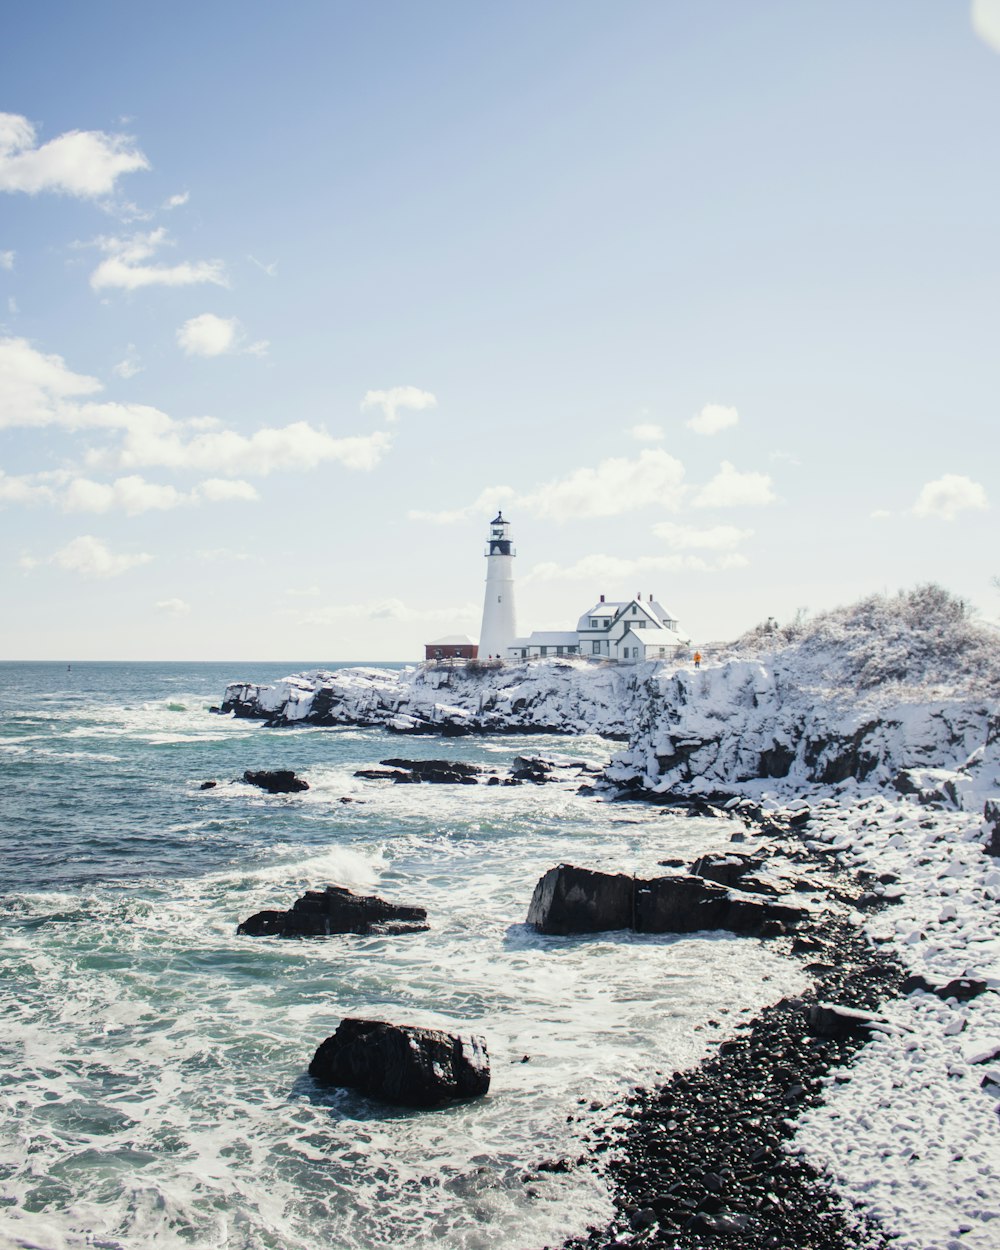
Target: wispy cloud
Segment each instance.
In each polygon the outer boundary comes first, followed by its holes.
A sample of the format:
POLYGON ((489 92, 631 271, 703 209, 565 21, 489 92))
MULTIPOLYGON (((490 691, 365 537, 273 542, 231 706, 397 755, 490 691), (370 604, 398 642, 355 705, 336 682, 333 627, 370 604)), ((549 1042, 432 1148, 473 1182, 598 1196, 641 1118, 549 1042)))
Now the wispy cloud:
POLYGON ((410 385, 394 387, 388 390, 373 390, 366 393, 361 405, 362 410, 380 408, 387 421, 395 423, 402 409, 419 410, 435 407, 437 403, 436 397, 431 393, 410 385))
POLYGON ((593 586, 617 584, 630 578, 659 573, 693 572, 716 573, 747 566, 749 562, 741 553, 730 552, 712 559, 688 554, 677 554, 628 558, 596 553, 582 557, 566 567, 554 562, 543 562, 532 567, 522 580, 529 583, 560 581, 575 581, 588 583, 593 586))
POLYGON ((667 522, 661 522, 652 527, 653 534, 664 541, 669 547, 675 550, 703 549, 720 551, 734 549, 752 536, 753 531, 726 525, 721 525, 704 528, 667 522))
POLYGON ((159 227, 154 230, 125 237, 101 236, 93 244, 107 255, 90 275, 90 284, 95 291, 115 288, 131 291, 150 286, 159 285, 174 287, 200 284, 229 285, 222 260, 198 261, 185 261, 172 265, 146 263, 163 247, 173 245, 164 227, 159 227))
POLYGON ((126 356, 112 367, 112 373, 116 376, 126 380, 136 376, 143 368, 134 344, 129 343, 126 352, 126 356))
POLYGON ((167 210, 172 210, 185 205, 190 201, 190 192, 186 191, 172 195, 168 198, 163 207, 167 210))
POLYGON ((715 404, 707 404, 693 417, 685 424, 695 432, 702 435, 714 435, 737 424, 739 419, 737 408, 715 404))
POLYGON ((171 485, 151 482, 138 475, 128 475, 106 483, 75 475, 65 469, 41 474, 13 476, 0 472, 0 504, 48 504, 64 511, 98 514, 120 511, 132 516, 147 512, 208 503, 256 501, 260 496, 249 482, 229 479, 206 479, 185 492, 171 485))
POLYGON ((996 51, 1000 53, 1000 0, 972 0, 970 17, 974 32, 986 43, 996 51))
POLYGON ((653 505, 672 512, 680 507, 688 489, 684 484, 684 466, 662 449, 645 449, 636 458, 620 457, 606 459, 595 467, 580 467, 561 477, 552 479, 525 493, 518 493, 508 486, 489 487, 471 504, 461 508, 439 511, 413 510, 409 515, 413 519, 443 524, 456 523, 476 516, 486 505, 507 504, 537 516, 563 522, 581 519, 618 516, 653 505))
POLYGON ((457 606, 442 606, 431 608, 413 607, 396 598, 389 598, 363 603, 334 604, 294 613, 298 622, 304 625, 329 625, 348 619, 378 621, 441 623, 478 621, 481 613, 481 605, 468 603, 457 606))
POLYGON ((0 268, 9 271, 13 270, 16 256, 15 250, 5 250, 0 252, 0 268))
POLYGON ((250 475, 263 476, 277 470, 311 470, 324 463, 338 463, 352 470, 369 470, 378 465, 393 443, 390 433, 383 431, 338 437, 300 420, 283 427, 266 427, 248 435, 223 427, 213 418, 179 421, 148 405, 104 401, 94 398, 102 388, 97 378, 72 372, 60 356, 40 353, 25 338, 0 338, 0 428, 57 426, 70 431, 100 430, 119 433, 119 441, 88 449, 83 459, 90 469, 134 469, 154 467, 209 474, 213 477, 250 475))
POLYGON ((149 162, 130 136, 110 135, 100 131, 69 131, 38 147, 35 127, 24 116, 0 112, 0 191, 34 194, 49 191, 90 199, 108 195, 114 191, 118 178, 127 173, 149 168, 149 162))
POLYGON ((247 259, 268 276, 273 277, 277 275, 277 262, 266 263, 262 262, 252 255, 248 254, 247 259))
POLYGON ((663 441, 665 437, 665 432, 662 426, 652 423, 640 423, 631 427, 630 434, 637 442, 652 443, 663 441))
POLYGON ((20 566, 29 570, 44 564, 52 565, 65 571, 76 573, 84 577, 103 579, 118 576, 133 568, 150 562, 154 558, 147 553, 114 553, 104 542, 92 535, 83 535, 73 540, 49 556, 41 559, 29 556, 21 557, 20 566))
POLYGON ((186 601, 180 598, 175 597, 160 600, 155 603, 155 609, 159 612, 164 613, 171 616, 178 617, 190 614, 191 610, 191 605, 186 601))

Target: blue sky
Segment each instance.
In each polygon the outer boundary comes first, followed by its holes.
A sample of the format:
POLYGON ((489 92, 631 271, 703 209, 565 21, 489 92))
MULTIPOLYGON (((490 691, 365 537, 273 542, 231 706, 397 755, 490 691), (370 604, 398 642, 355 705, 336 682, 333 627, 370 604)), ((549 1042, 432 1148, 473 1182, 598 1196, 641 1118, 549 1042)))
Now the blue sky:
POLYGON ((77 6, 42 2, 6 11, 0 85, 0 658, 410 659, 440 633, 478 632, 486 523, 500 505, 514 523, 521 628, 565 628, 597 597, 656 592, 700 643, 732 636, 759 621, 936 579, 997 620, 995 516, 1000 439, 1000 230, 1000 4, 926 1, 589 3, 176 4, 160 12, 117 3, 77 6))

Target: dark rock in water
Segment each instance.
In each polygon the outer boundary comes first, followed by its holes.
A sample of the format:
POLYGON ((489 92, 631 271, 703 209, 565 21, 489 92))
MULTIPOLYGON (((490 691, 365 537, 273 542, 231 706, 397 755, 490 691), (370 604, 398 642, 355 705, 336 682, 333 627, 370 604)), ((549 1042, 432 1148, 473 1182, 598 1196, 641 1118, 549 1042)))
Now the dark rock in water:
POLYGON ((633 878, 623 874, 610 874, 563 864, 547 871, 536 885, 527 915, 527 922, 543 933, 557 935, 596 932, 629 928, 633 926, 633 878))
POLYGON ((553 764, 538 757, 517 756, 512 762, 511 769, 511 775, 514 779, 541 784, 553 779, 551 775, 555 770, 553 764))
POLYGON ((549 870, 536 885, 526 921, 543 933, 561 935, 628 929, 649 933, 684 933, 721 928, 738 933, 772 936, 785 932, 784 924, 797 922, 806 914, 802 908, 748 897, 742 898, 719 885, 697 876, 679 874, 644 880, 625 875, 599 872, 564 864, 549 870))
POLYGON ((920 974, 908 976, 904 981, 901 988, 903 993, 909 994, 919 990, 936 995, 943 1000, 953 998, 962 1002, 969 1001, 986 992, 987 985, 985 981, 966 977, 956 978, 945 984, 934 984, 920 974))
POLYGON ((806 913, 802 908, 756 899, 742 898, 722 886, 695 875, 674 875, 635 882, 634 927, 640 933, 683 933, 720 929, 742 934, 777 936, 784 932, 784 923, 797 923, 806 913))
POLYGON ((761 867, 761 857, 735 852, 731 852, 724 854, 710 853, 700 857, 691 865, 690 873, 729 887, 737 885, 746 874, 761 867))
POLYGON ((438 784, 477 784, 477 776, 485 771, 478 766, 458 761, 434 759, 428 760, 413 760, 392 758, 380 762, 383 767, 400 770, 409 775, 395 780, 410 780, 438 784))
POLYGON ((320 1044, 309 1067, 309 1073, 317 1082, 354 1089, 387 1102, 414 1107, 432 1107, 453 1099, 469 1099, 487 1094, 490 1082, 490 1065, 485 1039, 475 1035, 454 1035, 438 1030, 346 1017, 333 1035, 320 1044))
POLYGON ((808 1008, 807 1019, 811 1031, 818 1037, 831 1038, 844 1038, 854 1036, 868 1037, 876 1018, 869 1012, 832 1003, 816 1003, 808 1008))
POLYGON ((264 770, 256 771, 246 770, 243 776, 243 781, 260 788, 271 794, 292 793, 308 790, 309 786, 305 780, 297 777, 292 770, 264 770))
POLYGON ((410 773, 396 769, 378 768, 357 769, 353 775, 358 778, 369 780, 383 780, 395 782, 418 782, 419 778, 410 773))
POLYGON ((202 790, 207 790, 216 787, 218 783, 214 780, 207 780, 202 782, 198 789, 202 790))
POLYGON ((263 911, 250 917, 238 926, 237 933, 251 936, 318 937, 349 933, 361 935, 375 933, 391 935, 424 931, 428 928, 425 908, 390 903, 375 896, 360 896, 342 887, 328 886, 324 891, 310 891, 297 900, 290 911, 263 911))

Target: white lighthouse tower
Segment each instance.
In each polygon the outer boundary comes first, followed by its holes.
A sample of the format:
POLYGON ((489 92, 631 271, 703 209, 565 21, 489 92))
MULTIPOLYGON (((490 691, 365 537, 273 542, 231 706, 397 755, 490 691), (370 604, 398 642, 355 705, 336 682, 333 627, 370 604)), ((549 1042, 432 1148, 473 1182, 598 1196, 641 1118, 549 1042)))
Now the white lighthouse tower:
POLYGON ((484 605, 478 652, 479 658, 506 658, 508 648, 516 635, 513 574, 512 561, 516 553, 509 538, 510 524, 499 511, 497 516, 491 523, 486 549, 487 573, 484 605))

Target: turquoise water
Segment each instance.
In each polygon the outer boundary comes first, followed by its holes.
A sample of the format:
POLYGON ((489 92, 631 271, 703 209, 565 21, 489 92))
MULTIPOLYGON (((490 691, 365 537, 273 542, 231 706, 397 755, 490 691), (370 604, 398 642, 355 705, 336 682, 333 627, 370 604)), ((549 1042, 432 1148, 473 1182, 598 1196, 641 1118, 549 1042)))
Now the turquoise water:
POLYGON ((734 1016, 799 985, 799 972, 757 943, 718 935, 673 939, 610 935, 581 939, 540 938, 522 924, 536 878, 561 859, 643 873, 668 855, 692 855, 729 837, 723 822, 681 819, 635 806, 603 804, 560 786, 505 788, 382 785, 354 778, 354 769, 392 755, 452 757, 504 768, 524 750, 603 761, 613 747, 599 738, 426 739, 353 729, 274 730, 210 713, 230 680, 270 681, 311 665, 115 664, 0 664, 0 828, 2 843, 0 938, 0 1245, 45 1247, 213 1247, 294 1250, 395 1246, 514 1250, 554 1243, 605 1218, 611 1209, 597 1159, 563 1173, 532 1173, 544 1158, 585 1156, 588 1136, 631 1084, 697 1060, 710 1039, 731 1027, 734 1016), (305 1073, 312 1052, 347 1013, 481 1031, 491 1047, 494 1083, 486 1100, 429 1113, 386 1109, 347 1092, 318 1090, 305 1073), (286 906, 305 889, 332 883, 425 905, 433 926, 427 934, 305 942, 236 938, 236 923, 259 908, 286 906), (311 782, 304 795, 270 797, 237 781, 245 768, 292 768, 311 782))

